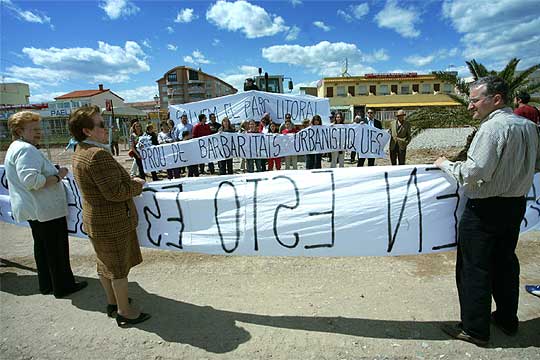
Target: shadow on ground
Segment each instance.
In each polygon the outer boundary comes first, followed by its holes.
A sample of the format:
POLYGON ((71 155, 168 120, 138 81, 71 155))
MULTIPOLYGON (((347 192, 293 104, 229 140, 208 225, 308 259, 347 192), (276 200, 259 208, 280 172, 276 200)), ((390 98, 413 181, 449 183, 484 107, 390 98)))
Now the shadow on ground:
MULTIPOLYGON (((153 315, 152 319, 137 326, 141 330, 154 333, 166 341, 191 345, 213 353, 226 353, 234 350, 241 344, 251 340, 251 334, 236 323, 241 322, 271 327, 349 335, 368 338, 423 340, 450 340, 439 328, 443 322, 435 321, 403 321, 334 317, 280 316, 261 315, 224 311, 207 306, 199 306, 149 293, 135 282, 129 282, 130 294, 145 310, 153 315)), ((540 346, 540 317, 520 322, 520 331, 516 337, 508 337, 501 333, 497 329, 493 329, 490 347, 515 348, 535 347, 540 346)), ((88 288, 69 297, 73 305, 82 310, 105 313, 104 298, 99 280, 92 278, 77 277, 88 282, 88 288)), ((0 276, 0 291, 19 296, 39 295, 37 279, 37 275, 21 275, 14 272, 2 272, 0 276)), ((3 268, 15 268, 34 272, 36 270, 1 258, 3 268)))

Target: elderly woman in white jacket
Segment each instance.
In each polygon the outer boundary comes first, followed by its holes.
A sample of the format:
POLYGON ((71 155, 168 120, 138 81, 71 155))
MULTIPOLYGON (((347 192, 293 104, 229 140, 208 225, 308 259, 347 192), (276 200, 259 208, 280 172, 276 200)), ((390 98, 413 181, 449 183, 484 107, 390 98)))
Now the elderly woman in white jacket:
POLYGON ((76 282, 70 267, 67 223, 67 204, 65 190, 61 181, 69 171, 65 168, 56 168, 36 147, 41 139, 40 118, 38 114, 28 111, 22 111, 11 116, 8 121, 8 127, 12 135, 13 141, 7 151, 4 163, 13 217, 18 222, 29 221, 34 241, 34 254, 38 275, 39 289, 42 294, 52 294, 59 299, 82 289, 87 286, 87 282, 76 282))

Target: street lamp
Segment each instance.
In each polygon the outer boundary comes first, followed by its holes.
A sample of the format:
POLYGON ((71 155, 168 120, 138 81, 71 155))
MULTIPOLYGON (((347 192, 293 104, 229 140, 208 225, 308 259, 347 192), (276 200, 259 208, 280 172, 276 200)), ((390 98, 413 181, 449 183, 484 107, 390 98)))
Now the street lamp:
POLYGON ((156 94, 153 99, 156 104, 155 107, 157 109, 158 121, 159 124, 160 120, 160 97, 156 94))

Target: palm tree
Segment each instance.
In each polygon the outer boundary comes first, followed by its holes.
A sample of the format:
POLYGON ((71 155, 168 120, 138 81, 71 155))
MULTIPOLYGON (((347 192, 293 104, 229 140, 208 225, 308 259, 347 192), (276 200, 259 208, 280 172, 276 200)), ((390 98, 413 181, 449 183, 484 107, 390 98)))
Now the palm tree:
MULTIPOLYGON (((540 68, 540 64, 533 65, 520 73, 516 75, 516 69, 521 59, 513 58, 508 63, 502 71, 498 72, 493 70, 489 71, 483 64, 479 63, 474 59, 470 61, 466 61, 467 66, 471 74, 474 81, 490 75, 495 75, 500 77, 505 80, 509 87, 508 101, 511 102, 515 96, 519 91, 524 91, 532 93, 540 89, 540 83, 529 84, 528 76, 540 68)), ((457 94, 450 94, 452 98, 466 106, 468 105, 467 98, 469 94, 469 84, 464 80, 446 72, 436 72, 436 75, 440 80, 454 85, 457 90, 457 94)), ((510 102, 508 105, 512 105, 510 102)))
MULTIPOLYGON (((529 93, 533 93, 540 89, 540 83, 529 84, 528 76, 540 68, 540 64, 536 64, 517 74, 516 69, 521 59, 512 58, 502 71, 498 72, 493 70, 489 71, 483 64, 479 63, 474 59, 470 61, 466 61, 467 66, 474 80, 475 81, 485 76, 494 75, 501 77, 509 85, 508 101, 507 105, 511 107, 515 95, 520 91, 524 91, 529 93)), ((468 106, 469 85, 466 81, 446 72, 436 72, 437 78, 447 83, 453 84, 457 90, 457 94, 449 94, 450 97, 464 106, 468 106)), ((452 160, 465 160, 467 152, 477 130, 476 128, 471 135, 467 138, 467 142, 465 146, 452 160)), ((470 116, 470 125, 475 124, 471 116, 470 116)))

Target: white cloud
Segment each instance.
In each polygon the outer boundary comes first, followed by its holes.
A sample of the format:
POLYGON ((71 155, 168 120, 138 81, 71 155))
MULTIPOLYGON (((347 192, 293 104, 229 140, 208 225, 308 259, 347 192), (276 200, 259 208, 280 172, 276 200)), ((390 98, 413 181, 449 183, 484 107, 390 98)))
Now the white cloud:
POLYGON ((300 66, 304 66, 314 73, 331 76, 340 76, 346 57, 350 65, 348 71, 351 75, 356 75, 374 71, 373 67, 364 65, 364 63, 383 61, 389 58, 384 49, 377 50, 372 53, 365 54, 354 44, 341 42, 331 43, 327 41, 323 41, 315 45, 310 46, 290 45, 277 45, 262 49, 262 56, 271 63, 283 63, 300 66))
POLYGON ((131 89, 123 90, 115 90, 115 93, 119 95, 120 97, 124 98, 125 102, 153 101, 153 97, 158 93, 158 89, 157 84, 153 86, 142 86, 131 89))
POLYGON ((174 33, 174 29, 170 26, 167 26, 166 29, 170 35, 171 34, 174 33))
POLYGON ((184 56, 183 60, 188 63, 196 65, 205 64, 207 64, 212 63, 207 59, 206 59, 203 53, 198 50, 194 50, 191 55, 185 56, 184 56))
POLYGON ((10 0, 2 0, 1 5, 15 14, 15 16, 21 20, 32 23, 49 24, 53 28, 55 27, 51 23, 51 18, 45 14, 37 10, 32 11, 24 10, 17 6, 10 0))
POLYGON ((408 63, 419 67, 422 67, 426 65, 431 63, 435 58, 435 56, 434 55, 422 56, 417 55, 413 55, 408 57, 407 56, 404 60, 408 63))
POLYGON ((150 41, 147 39, 146 39, 142 41, 142 45, 150 49, 152 48, 150 41))
POLYGON ((353 17, 348 13, 345 11, 341 9, 338 9, 337 11, 337 15, 341 17, 348 22, 352 22, 353 21, 353 17))
POLYGON ((223 0, 219 0, 210 7, 206 14, 206 19, 210 22, 214 24, 219 28, 231 31, 240 31, 244 33, 247 38, 256 38, 275 35, 280 32, 285 32, 289 30, 289 27, 285 25, 282 17, 267 13, 265 9, 259 6, 255 5, 243 0, 238 0, 234 2, 228 2, 223 0))
POLYGON ((296 26, 291 27, 286 37, 284 38, 288 41, 291 41, 296 40, 300 32, 300 28, 299 27, 295 25, 296 26))
POLYGON ((404 59, 407 63, 414 65, 418 67, 423 67, 431 63, 435 60, 443 60, 450 57, 454 57, 459 54, 458 48, 453 48, 449 50, 447 49, 441 49, 431 54, 423 56, 421 55, 415 55, 409 56, 404 59))
POLYGON ((385 7, 374 17, 379 27, 384 28, 388 28, 394 30, 402 36, 406 38, 415 38, 419 36, 420 31, 414 27, 420 21, 418 9, 399 7, 396 0, 387 0, 385 7))
POLYGON ((121 17, 126 17, 135 14, 141 10, 129 0, 105 0, 99 4, 99 7, 104 10, 108 17, 113 20, 117 19, 121 17))
POLYGON ((212 40, 212 45, 215 46, 219 46, 221 44, 221 40, 216 38, 212 40))
POLYGON ((167 49, 171 51, 177 51, 178 47, 178 46, 171 44, 167 44, 167 49))
POLYGON ((6 74, 10 76, 39 83, 47 86, 59 84, 66 81, 83 79, 92 82, 105 82, 110 83, 123 82, 130 79, 130 75, 150 70, 145 53, 137 43, 132 41, 127 41, 123 47, 112 45, 99 41, 97 49, 91 48, 36 48, 32 47, 23 48, 22 52, 29 57, 35 66, 24 67, 14 66, 7 68, 6 74))
POLYGON ((240 92, 242 92, 245 79, 254 77, 254 76, 258 75, 258 68, 253 66, 243 65, 235 69, 219 75, 219 79, 220 78, 234 87, 240 92))
POLYGON ((327 25, 322 21, 315 21, 314 20, 313 25, 321 29, 326 32, 330 31, 331 29, 331 27, 327 25))
POLYGON ((194 20, 198 18, 198 16, 194 14, 194 10, 191 8, 184 8, 178 12, 177 16, 174 22, 179 23, 189 23, 194 20))
POLYGON ((32 103, 41 103, 45 102, 54 101, 54 98, 65 94, 69 92, 70 91, 62 91, 58 92, 51 92, 45 93, 31 94, 30 97, 29 102, 32 103))
MULTIPOLYGON (((302 87, 315 87, 317 84, 319 80, 316 80, 309 82, 293 83, 294 87, 291 93, 294 94, 299 94, 301 86, 302 87)), ((285 91, 288 91, 288 84, 284 84, 284 86, 287 90, 285 91)))
POLYGON ((366 3, 361 3, 363 4, 355 5, 351 5, 351 9, 355 18, 359 20, 360 19, 367 15, 369 11, 369 5, 366 3))
POLYGON ((522 59, 519 66, 530 66, 540 62, 540 31, 540 7, 536 0, 525 0, 521 2, 510 0, 502 0, 494 2, 474 2, 474 10, 468 0, 447 0, 443 5, 443 15, 450 20, 453 26, 458 32, 463 34, 461 41, 464 46, 463 55, 469 59, 475 58, 480 61, 488 61, 499 67, 504 66, 513 56, 522 59))
POLYGON ((295 7, 302 4, 303 3, 302 0, 290 0, 291 3, 293 7, 295 7))

